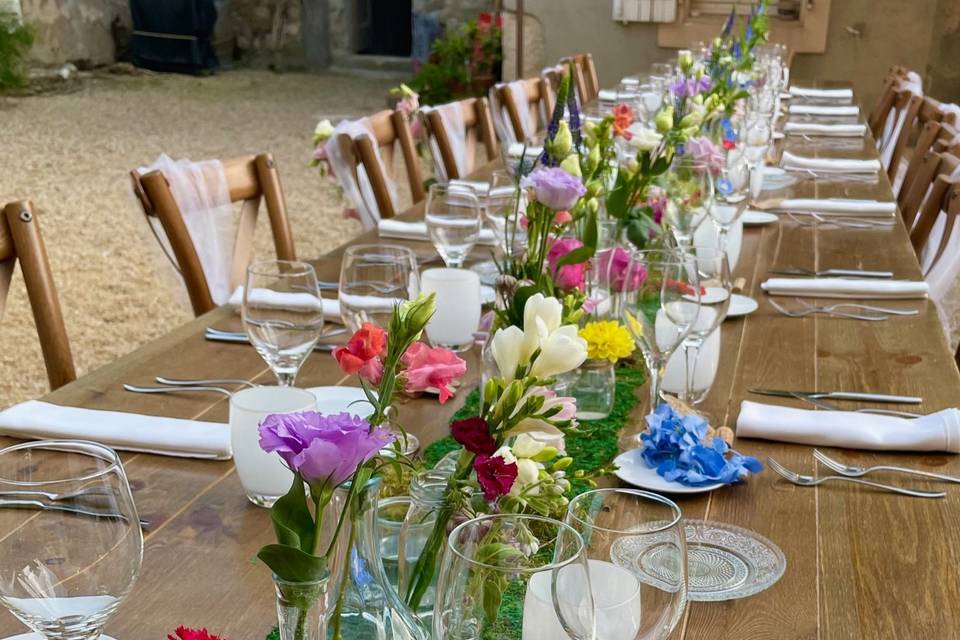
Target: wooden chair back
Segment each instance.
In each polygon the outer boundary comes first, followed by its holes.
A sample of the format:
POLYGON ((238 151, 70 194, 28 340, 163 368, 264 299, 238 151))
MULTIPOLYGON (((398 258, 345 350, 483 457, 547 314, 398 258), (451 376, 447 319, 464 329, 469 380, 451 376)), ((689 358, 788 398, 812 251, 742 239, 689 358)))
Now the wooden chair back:
POLYGON ((574 66, 574 84, 577 89, 581 104, 585 104, 597 98, 600 90, 598 73, 591 53, 581 53, 570 56, 561 59, 559 63, 568 65, 572 62, 574 66))
MULTIPOLYGON (((910 239, 918 258, 923 254, 935 224, 942 212, 947 215, 946 224, 933 260, 929 264, 928 272, 944 256, 960 207, 960 177, 951 177, 960 165, 960 159, 950 154, 943 154, 942 161, 943 170, 933 182, 928 195, 923 204, 915 225, 910 234, 910 239)), ((953 247, 951 250, 960 251, 960 247, 953 247)))
MULTIPOLYGON (((426 195, 421 168, 409 122, 404 112, 391 110, 385 110, 366 117, 367 122, 374 135, 378 149, 374 149, 374 142, 367 136, 358 137, 349 142, 352 147, 353 154, 345 154, 346 159, 352 157, 354 166, 362 165, 369 180, 381 219, 392 218, 398 213, 397 204, 393 200, 384 171, 388 173, 391 179, 396 176, 395 150, 399 147, 407 174, 412 199, 415 204, 425 199, 426 195)), ((340 140, 341 149, 345 151, 347 140, 340 140)))
POLYGON ((883 87, 876 103, 868 117, 867 122, 875 139, 879 139, 880 134, 895 100, 894 94, 900 82, 906 78, 909 71, 904 67, 897 65, 890 68, 884 79, 883 87))
POLYGON ((3 218, 0 224, 0 318, 4 311, 15 264, 19 260, 41 347, 51 391, 76 379, 76 372, 56 288, 53 280, 46 250, 33 206, 28 200, 8 203, 3 210, 3 218))
POLYGON ((563 78, 569 75, 570 69, 569 65, 559 64, 555 66, 544 68, 541 72, 541 76, 543 95, 543 103, 546 115, 549 120, 552 115, 556 105, 558 91, 563 78))
MULTIPOLYGON (((472 173, 478 143, 483 143, 487 161, 493 161, 499 157, 496 136, 489 104, 485 97, 463 99, 452 104, 461 109, 463 122, 466 129, 466 173, 472 173)), ((464 179, 467 175, 460 175, 450 136, 445 128, 443 119, 436 109, 426 112, 423 122, 427 134, 434 143, 439 154, 439 160, 448 179, 464 179)))
MULTIPOLYGON (((510 95, 510 85, 505 83, 496 86, 493 90, 500 108, 506 111, 507 117, 506 125, 510 127, 516 140, 523 141, 527 136, 525 135, 520 113, 510 95)), ((524 102, 527 106, 530 122, 534 124, 534 130, 539 130, 544 127, 541 118, 541 106, 544 95, 544 81, 540 78, 530 78, 522 81, 525 98, 524 102)))
POLYGON ((954 155, 947 153, 929 149, 915 167, 915 172, 910 183, 905 182, 901 192, 902 197, 898 199, 899 207, 907 230, 913 230, 917 223, 917 217, 927 200, 933 185, 939 176, 950 176, 956 167, 954 155))
POLYGON ((895 91, 894 107, 891 113, 896 122, 902 119, 902 125, 899 132, 891 132, 891 136, 896 133, 894 137, 885 141, 881 151, 881 155, 892 146, 892 150, 886 169, 889 179, 894 182, 901 160, 905 156, 915 123, 924 98, 907 89, 895 91))
MULTIPOLYGON (((277 258, 283 260, 296 260, 293 240, 276 163, 270 153, 225 160, 223 164, 231 202, 242 204, 231 269, 231 288, 244 283, 246 269, 253 256, 253 239, 261 199, 265 201, 273 235, 277 258)), ((146 215, 158 218, 174 256, 168 256, 184 280, 194 313, 198 316, 216 308, 198 254, 184 222, 183 215, 173 196, 168 182, 161 171, 152 171, 142 175, 132 170, 130 174, 134 192, 146 215)))
POLYGON ((914 204, 919 206, 919 202, 911 203, 910 199, 914 197, 913 184, 918 181, 928 187, 936 175, 936 168, 931 169, 931 164, 940 161, 931 159, 928 154, 933 150, 940 152, 948 150, 944 147, 952 142, 956 136, 956 129, 947 123, 955 117, 953 113, 943 110, 939 103, 929 98, 924 98, 917 119, 916 141, 912 148, 910 157, 896 193, 901 210, 914 204))

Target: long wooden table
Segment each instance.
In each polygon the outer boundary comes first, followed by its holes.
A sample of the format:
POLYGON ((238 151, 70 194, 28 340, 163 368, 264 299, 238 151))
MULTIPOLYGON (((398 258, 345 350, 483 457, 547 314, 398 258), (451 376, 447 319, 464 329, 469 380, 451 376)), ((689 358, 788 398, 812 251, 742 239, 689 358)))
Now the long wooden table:
MULTIPOLYGON (((795 487, 768 470, 746 483, 696 497, 677 498, 686 516, 730 523, 754 530, 776 542, 787 556, 787 571, 775 586, 749 599, 720 603, 691 603, 673 638, 764 639, 951 638, 960 636, 960 492, 952 489, 945 500, 911 499, 842 483, 816 488, 795 487)), ((724 323, 720 372, 703 408, 716 422, 733 425, 749 386, 795 389, 857 389, 923 396, 923 413, 957 405, 960 379, 932 303, 913 301, 886 303, 922 309, 920 315, 871 323, 817 316, 794 320, 775 313, 758 286, 771 266, 850 267, 892 270, 897 278, 919 279, 921 275, 905 229, 862 230, 801 227, 785 218, 780 223, 746 230, 737 275, 746 278, 745 292, 761 302, 757 313, 724 323)), ((143 454, 123 455, 141 515, 149 521, 142 572, 133 592, 107 629, 117 639, 160 639, 178 625, 204 626, 233 640, 261 640, 274 624, 273 592, 268 570, 254 558, 258 547, 273 540, 267 511, 247 503, 232 463, 177 459, 143 454)), ((58 404, 188 418, 227 421, 227 402, 214 394, 147 396, 124 392, 121 383, 152 384, 154 375, 243 378, 271 382, 272 376, 252 347, 204 341, 203 328, 239 326, 234 314, 220 308, 45 397, 58 404)), ((445 434, 448 419, 467 393, 443 407, 427 399, 402 401, 399 414, 403 424, 426 444, 445 434)), ((775 196, 892 198, 889 182, 882 174, 876 184, 802 181, 775 196)), ((884 461, 960 474, 960 457, 942 454, 918 455, 840 451, 830 453, 864 465, 884 461)), ((770 455, 799 472, 817 474, 810 447, 743 439, 737 447, 759 457, 770 455)), ((317 352, 308 359, 297 381, 302 386, 349 384, 328 355, 317 352)), ((867 137, 859 150, 833 150, 790 139, 790 148, 800 153, 876 158, 875 142, 867 137)), ((321 279, 337 279, 340 249, 316 262, 321 279)), ((0 632, 16 633, 21 626, 6 613, 0 621, 0 632)), ((427 243, 403 241, 422 254, 431 250, 427 243)), ((475 352, 468 359, 474 379, 478 370, 475 352)), ((368 232, 353 242, 377 241, 368 232)), ((647 407, 640 407, 634 429, 647 407)), ((406 216, 421 215, 416 206, 406 216)))

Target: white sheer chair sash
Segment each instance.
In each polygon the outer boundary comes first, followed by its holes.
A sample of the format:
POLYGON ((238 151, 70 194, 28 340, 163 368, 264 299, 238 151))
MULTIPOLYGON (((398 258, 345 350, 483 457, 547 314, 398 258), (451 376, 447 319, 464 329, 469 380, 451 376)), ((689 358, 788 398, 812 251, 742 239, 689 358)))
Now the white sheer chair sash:
POLYGON ((344 157, 339 144, 339 137, 344 134, 352 140, 366 136, 371 140, 375 156, 385 180, 390 198, 395 205, 397 201, 396 186, 391 174, 387 169, 383 161, 375 134, 366 117, 356 120, 343 120, 336 127, 324 147, 327 159, 345 195, 354 207, 365 230, 375 229, 381 217, 371 183, 362 163, 354 164, 344 157))
MULTIPOLYGON (((472 171, 473 159, 472 155, 474 150, 471 145, 465 123, 461 102, 454 102, 434 107, 422 107, 421 111, 425 114, 435 111, 440 119, 453 155, 459 177, 464 178, 472 171)), ((445 167, 435 135, 429 138, 436 172, 441 180, 445 182, 450 180, 445 167)))

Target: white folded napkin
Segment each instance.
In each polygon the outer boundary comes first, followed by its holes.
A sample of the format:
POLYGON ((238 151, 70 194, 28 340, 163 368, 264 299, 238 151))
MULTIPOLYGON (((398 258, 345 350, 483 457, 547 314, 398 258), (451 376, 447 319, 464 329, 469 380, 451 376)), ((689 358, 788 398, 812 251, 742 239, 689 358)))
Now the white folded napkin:
POLYGON ((813 212, 821 214, 866 215, 876 217, 882 215, 892 216, 896 211, 896 202, 861 199, 839 198, 787 198, 785 199, 768 201, 763 208, 800 213, 808 213, 813 212))
POLYGON ((862 124, 824 124, 800 122, 786 122, 783 128, 784 133, 791 135, 802 135, 828 137, 864 137, 866 133, 866 126, 862 124))
MULTIPOLYGON (((378 227, 380 237, 405 239, 412 240, 429 240, 429 236, 426 223, 421 221, 417 222, 406 222, 390 219, 380 220, 378 227)), ((496 238, 494 233, 491 229, 482 228, 479 235, 478 244, 492 245, 496 243, 496 238)))
POLYGON ((600 90, 598 93, 598 99, 602 102, 616 102, 618 99, 618 90, 600 90))
POLYGON ((845 101, 850 102, 853 98, 853 90, 849 88, 826 89, 820 88, 807 88, 796 86, 791 86, 789 92, 791 96, 805 98, 813 99, 845 101))
POLYGON ((937 451, 960 453, 960 412, 955 407, 914 419, 840 411, 807 410, 743 401, 737 423, 736 436, 820 446, 831 446, 855 449, 909 451, 937 451))
POLYGON ((448 187, 452 189, 462 188, 474 193, 479 197, 487 195, 490 190, 490 182, 457 179, 453 179, 448 182, 448 187))
POLYGON ((836 117, 859 116, 859 107, 855 105, 816 105, 790 104, 788 112, 792 115, 834 116, 836 117))
POLYGON ((904 299, 927 298, 929 288, 926 282, 920 281, 888 280, 841 278, 770 278, 761 284, 762 289, 771 295, 800 296, 831 298, 874 299, 904 299))
POLYGON ((875 173, 883 167, 878 159, 863 160, 859 159, 829 158, 812 158, 794 154, 788 151, 783 151, 781 162, 782 167, 789 169, 806 169, 826 173, 875 173))
POLYGON ((0 434, 27 439, 53 439, 64 438, 90 440, 110 446, 116 449, 172 456, 223 460, 231 458, 231 438, 228 424, 100 410, 61 406, 41 401, 32 400, 12 406, 0 413, 0 434))
POLYGON ((534 159, 540 156, 543 152, 543 146, 538 146, 526 145, 522 143, 511 143, 508 149, 508 156, 512 158, 520 158, 521 154, 525 152, 524 157, 528 159, 534 159))
MULTIPOLYGON (((254 289, 252 296, 257 305, 262 307, 285 308, 295 308, 302 307, 308 309, 316 307, 316 298, 305 293, 286 293, 265 289, 254 289)), ((322 298, 321 303, 325 322, 341 323, 339 300, 322 298)), ((231 295, 227 303, 239 314, 243 303, 244 287, 240 285, 231 295)))

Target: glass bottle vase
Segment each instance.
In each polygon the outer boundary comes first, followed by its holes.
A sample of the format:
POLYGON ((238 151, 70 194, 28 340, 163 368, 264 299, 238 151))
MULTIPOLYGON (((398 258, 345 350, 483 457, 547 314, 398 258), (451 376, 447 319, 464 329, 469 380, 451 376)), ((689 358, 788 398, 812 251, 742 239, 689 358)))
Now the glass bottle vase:
POLYGON ((574 397, 577 403, 577 418, 581 420, 598 420, 606 418, 613 410, 616 386, 615 366, 607 360, 594 359, 585 361, 576 371, 572 372, 576 377, 570 381, 565 390, 567 395, 574 397))
POLYGON ((273 577, 276 591, 276 600, 278 624, 280 640, 324 640, 326 636, 324 629, 324 612, 329 579, 325 578, 316 581, 302 582, 285 581, 274 575, 273 577))

